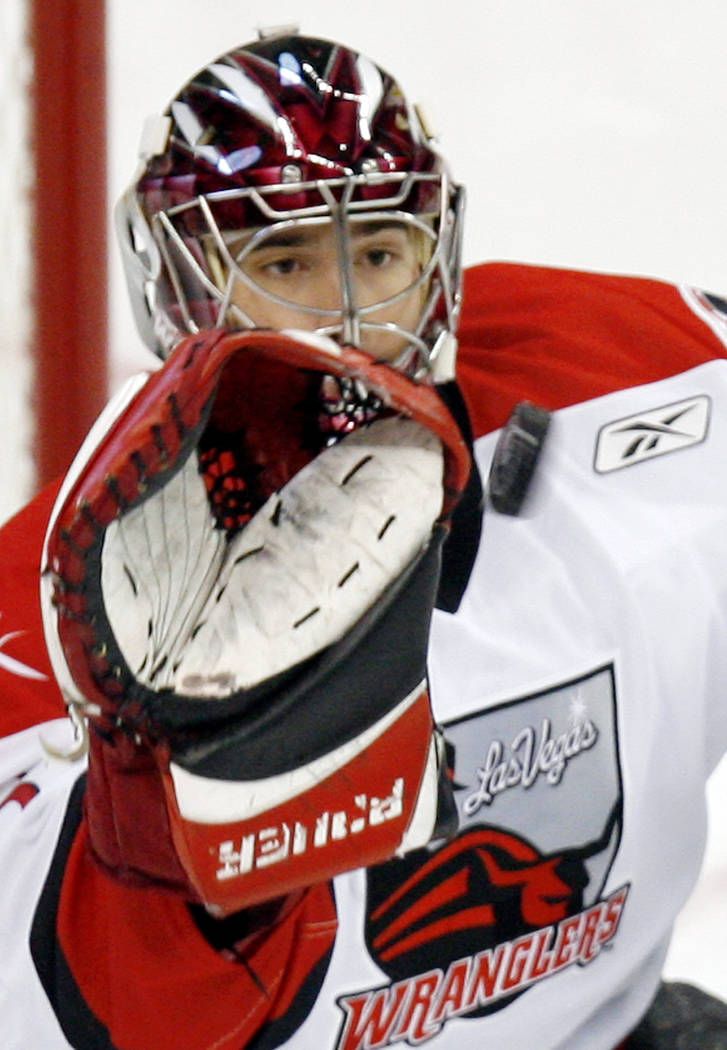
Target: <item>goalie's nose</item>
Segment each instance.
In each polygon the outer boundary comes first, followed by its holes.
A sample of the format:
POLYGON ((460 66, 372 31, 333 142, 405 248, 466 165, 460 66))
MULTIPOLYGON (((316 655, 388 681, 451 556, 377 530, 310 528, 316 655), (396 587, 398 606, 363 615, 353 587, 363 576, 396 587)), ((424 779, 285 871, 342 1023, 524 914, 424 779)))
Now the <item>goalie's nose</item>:
POLYGON ((341 274, 340 269, 336 262, 331 262, 323 267, 316 277, 311 290, 310 304, 313 309, 319 311, 340 311, 343 307, 343 296, 341 274))

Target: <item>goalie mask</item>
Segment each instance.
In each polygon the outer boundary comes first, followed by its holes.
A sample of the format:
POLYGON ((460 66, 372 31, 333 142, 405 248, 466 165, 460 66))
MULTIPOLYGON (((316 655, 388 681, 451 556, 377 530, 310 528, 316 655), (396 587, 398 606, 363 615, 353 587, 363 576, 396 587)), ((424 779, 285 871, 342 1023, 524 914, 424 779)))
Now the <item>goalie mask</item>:
POLYGON ((308 329, 389 360, 412 376, 444 381, 453 377, 461 278, 459 261, 462 191, 450 181, 445 164, 394 79, 364 56, 327 41, 297 36, 277 36, 226 53, 190 80, 161 117, 148 123, 143 143, 141 170, 117 208, 117 223, 134 311, 142 336, 150 347, 165 357, 182 335, 210 327, 308 329), (329 294, 311 301, 308 263, 314 256, 319 264, 323 246, 335 265, 319 277, 329 294))
POLYGON ((221 916, 424 844, 449 830, 446 773, 427 694, 426 657, 429 623, 438 581, 440 544, 470 468, 469 450, 434 388, 323 336, 217 330, 183 339, 160 369, 112 402, 87 439, 60 493, 47 535, 42 586, 46 633, 54 668, 70 708, 91 725, 85 806, 91 850, 104 869, 129 884, 149 883, 180 893, 221 916))

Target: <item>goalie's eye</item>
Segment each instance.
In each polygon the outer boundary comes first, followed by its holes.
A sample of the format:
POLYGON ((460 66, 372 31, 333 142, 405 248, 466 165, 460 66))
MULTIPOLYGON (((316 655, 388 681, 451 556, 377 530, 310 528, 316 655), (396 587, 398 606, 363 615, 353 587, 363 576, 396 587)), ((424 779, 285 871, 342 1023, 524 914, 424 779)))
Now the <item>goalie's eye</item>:
POLYGON ((299 259, 291 256, 285 256, 285 257, 271 261, 262 268, 266 273, 272 276, 288 276, 301 269, 301 263, 299 259))
POLYGON ((377 269, 399 266, 403 267, 410 273, 415 273, 418 269, 417 256, 411 229, 403 223, 394 222, 384 223, 365 223, 354 225, 352 235, 354 262, 357 267, 377 269))
POLYGON ((381 268, 394 261, 394 255, 388 249, 382 248, 373 248, 366 251, 363 261, 367 264, 376 269, 381 268))
POLYGON ((274 246, 266 245, 248 255, 242 266, 244 272, 263 287, 273 286, 276 281, 283 282, 295 279, 314 278, 317 274, 321 275, 327 265, 331 265, 331 261, 324 258, 321 254, 307 246, 274 246))

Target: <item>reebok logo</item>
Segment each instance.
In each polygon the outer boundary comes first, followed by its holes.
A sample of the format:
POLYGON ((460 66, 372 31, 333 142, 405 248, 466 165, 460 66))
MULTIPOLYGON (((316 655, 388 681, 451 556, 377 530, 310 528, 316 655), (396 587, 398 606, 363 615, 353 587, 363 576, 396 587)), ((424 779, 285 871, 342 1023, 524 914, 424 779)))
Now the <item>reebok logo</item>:
POLYGON ((597 472, 604 473, 619 469, 700 443, 705 439, 709 425, 710 402, 706 394, 698 396, 610 423, 601 428, 598 435, 594 465, 597 472))

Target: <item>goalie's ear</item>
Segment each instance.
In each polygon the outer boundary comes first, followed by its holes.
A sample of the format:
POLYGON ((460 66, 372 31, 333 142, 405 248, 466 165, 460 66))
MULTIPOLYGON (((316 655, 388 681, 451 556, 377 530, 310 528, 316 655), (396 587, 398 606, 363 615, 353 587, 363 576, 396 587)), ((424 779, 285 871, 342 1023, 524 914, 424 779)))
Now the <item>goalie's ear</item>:
POLYGON ((47 538, 46 620, 57 673, 71 701, 84 708, 93 727, 89 781, 92 847, 108 869, 174 886, 213 909, 226 911, 427 842, 436 829, 441 767, 426 686, 426 647, 447 520, 466 482, 471 460, 459 429, 433 387, 421 385, 364 354, 309 334, 209 332, 185 340, 158 371, 101 422, 64 489, 47 538), (151 811, 159 823, 141 851, 135 830, 151 811), (150 761, 117 762, 129 745, 150 761), (135 811, 155 783, 157 805, 135 811), (266 832, 275 825, 286 829, 277 848, 266 832), (112 762, 106 753, 120 738, 126 742, 112 762), (144 791, 132 790, 143 769, 144 791), (277 862, 273 883, 265 872, 277 862))

